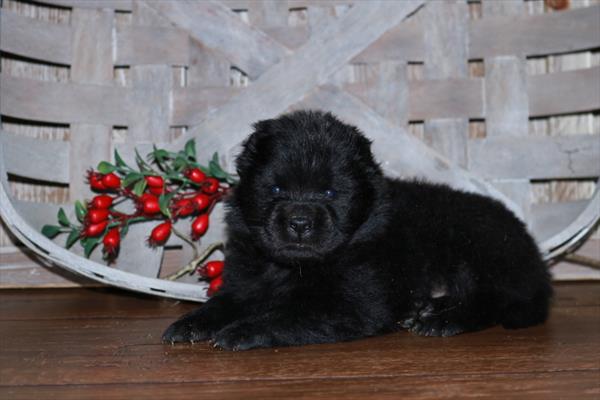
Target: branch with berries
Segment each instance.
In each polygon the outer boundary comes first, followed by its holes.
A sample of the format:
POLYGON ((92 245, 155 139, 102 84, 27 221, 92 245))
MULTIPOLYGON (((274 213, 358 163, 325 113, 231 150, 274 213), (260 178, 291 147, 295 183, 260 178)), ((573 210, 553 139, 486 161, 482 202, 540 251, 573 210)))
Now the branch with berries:
POLYGON ((83 248, 84 254, 88 258, 101 243, 103 258, 110 264, 118 257, 121 242, 127 234, 130 225, 141 222, 154 221, 158 222, 149 234, 147 242, 150 247, 164 246, 172 233, 176 235, 193 248, 193 258, 187 265, 165 279, 175 280, 187 274, 197 272, 204 278, 210 280, 209 295, 214 294, 222 283, 221 275, 223 266, 223 261, 212 261, 200 266, 215 250, 223 248, 221 243, 212 244, 200 255, 196 242, 208 231, 211 212, 216 204, 223 199, 236 179, 221 168, 216 152, 207 166, 197 163, 194 140, 189 140, 182 151, 174 152, 154 147, 145 159, 135 152, 136 169, 125 162, 115 149, 114 155, 115 163, 101 161, 95 170, 91 169, 86 173, 90 189, 98 194, 87 202, 75 201, 76 222, 69 219, 61 207, 57 214, 58 225, 45 225, 41 232, 50 239, 60 234, 67 234, 65 247, 70 248, 78 241, 83 248), (191 220, 189 235, 176 229, 174 225, 180 219, 191 220))

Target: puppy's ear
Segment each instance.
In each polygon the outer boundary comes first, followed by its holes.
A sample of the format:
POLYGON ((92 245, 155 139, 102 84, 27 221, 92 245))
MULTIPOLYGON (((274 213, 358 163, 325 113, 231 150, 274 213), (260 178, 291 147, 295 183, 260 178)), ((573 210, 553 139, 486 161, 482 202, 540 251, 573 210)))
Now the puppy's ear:
POLYGON ((261 158, 261 154, 265 154, 267 150, 268 144, 273 133, 275 122, 276 121, 271 119, 259 121, 253 124, 254 132, 242 143, 242 151, 238 156, 236 160, 236 166, 238 175, 243 178, 248 173, 251 168, 259 163, 261 158))

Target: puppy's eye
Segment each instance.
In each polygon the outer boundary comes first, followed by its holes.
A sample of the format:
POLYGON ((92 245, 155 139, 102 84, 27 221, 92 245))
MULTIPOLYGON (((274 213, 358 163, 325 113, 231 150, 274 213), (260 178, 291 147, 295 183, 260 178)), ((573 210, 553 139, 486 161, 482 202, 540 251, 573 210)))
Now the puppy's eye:
POLYGON ((275 185, 271 187, 271 192, 273 195, 277 195, 281 193, 282 191, 281 187, 276 185, 275 185))
POLYGON ((335 198, 337 194, 337 192, 336 191, 332 189, 329 189, 324 192, 326 198, 331 199, 335 198))

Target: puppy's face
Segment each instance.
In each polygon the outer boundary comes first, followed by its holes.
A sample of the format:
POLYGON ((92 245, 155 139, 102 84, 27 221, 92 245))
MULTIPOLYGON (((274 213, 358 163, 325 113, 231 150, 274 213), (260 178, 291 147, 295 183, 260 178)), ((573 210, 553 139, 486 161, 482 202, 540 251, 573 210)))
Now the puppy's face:
POLYGON ((255 124, 256 130, 245 143, 244 150, 238 159, 238 171, 241 179, 236 191, 237 205, 245 223, 257 244, 275 260, 285 264, 292 264, 302 261, 319 261, 334 253, 350 240, 353 234, 368 216, 373 200, 373 180, 380 172, 371 155, 369 142, 354 128, 343 124, 329 114, 300 112, 255 124))

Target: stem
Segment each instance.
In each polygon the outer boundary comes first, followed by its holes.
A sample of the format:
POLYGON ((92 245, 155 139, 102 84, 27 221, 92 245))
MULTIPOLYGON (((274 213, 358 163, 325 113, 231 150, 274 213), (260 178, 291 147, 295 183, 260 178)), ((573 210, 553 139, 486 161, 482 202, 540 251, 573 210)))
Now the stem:
POLYGON ((215 250, 223 248, 223 242, 218 242, 210 245, 200 254, 192 260, 186 265, 174 273, 170 275, 168 275, 165 279, 173 281, 178 279, 184 275, 193 273, 197 268, 198 264, 199 264, 206 260, 215 250))
POLYGON ((181 232, 173 226, 172 225, 172 230, 174 234, 190 245, 192 247, 194 254, 194 259, 198 258, 199 254, 198 249, 196 245, 190 237, 181 232))
POLYGON ((595 259, 590 257, 584 256, 577 254, 569 254, 564 257, 564 260, 575 263, 587 266, 596 269, 600 269, 600 260, 595 259))

